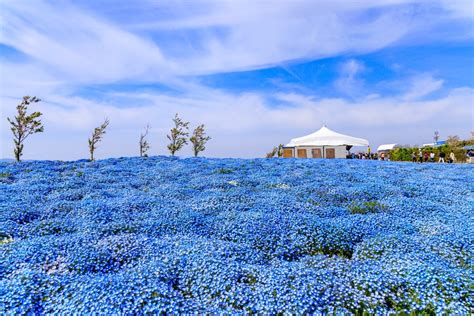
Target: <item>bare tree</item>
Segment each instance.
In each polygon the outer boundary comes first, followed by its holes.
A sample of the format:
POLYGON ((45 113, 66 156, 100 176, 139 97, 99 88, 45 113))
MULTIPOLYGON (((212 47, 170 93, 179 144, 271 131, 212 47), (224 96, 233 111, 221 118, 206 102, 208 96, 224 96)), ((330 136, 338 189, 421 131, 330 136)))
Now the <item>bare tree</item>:
POLYGON ((448 136, 447 141, 446 141, 449 146, 452 147, 457 147, 459 145, 460 141, 459 137, 457 135, 451 136, 452 135, 448 136))
POLYGON ((199 153, 200 152, 204 151, 206 149, 205 144, 212 138, 208 136, 206 136, 205 130, 205 126, 206 125, 202 124, 200 125, 194 129, 192 137, 190 139, 191 144, 192 142, 194 156, 197 157, 199 153))
POLYGON ((106 118, 104 122, 101 126, 95 128, 91 138, 89 139, 88 140, 89 144, 90 160, 94 162, 94 154, 95 150, 97 147, 97 143, 101 141, 103 137, 106 133, 106 129, 109 124, 109 120, 106 118))
POLYGON ((145 132, 141 134, 140 135, 139 145, 140 149, 140 157, 148 157, 148 155, 147 153, 150 148, 150 146, 147 140, 146 139, 147 136, 149 131, 149 126, 148 124, 145 128, 145 132))
POLYGON ((40 112, 34 112, 28 115, 27 113, 28 107, 31 103, 36 103, 42 101, 35 96, 33 97, 28 96, 24 96, 22 101, 17 107, 17 114, 13 120, 6 118, 11 125, 11 130, 13 134, 14 146, 15 144, 14 152, 16 161, 19 162, 23 153, 24 146, 24 142, 30 135, 45 131, 42 122, 38 118, 43 114, 40 112))
POLYGON ((171 142, 167 147, 173 157, 176 152, 180 150, 187 142, 187 136, 189 135, 188 131, 189 127, 188 128, 189 122, 184 121, 179 118, 177 112, 173 121, 175 126, 170 130, 170 135, 167 135, 167 137, 171 142))

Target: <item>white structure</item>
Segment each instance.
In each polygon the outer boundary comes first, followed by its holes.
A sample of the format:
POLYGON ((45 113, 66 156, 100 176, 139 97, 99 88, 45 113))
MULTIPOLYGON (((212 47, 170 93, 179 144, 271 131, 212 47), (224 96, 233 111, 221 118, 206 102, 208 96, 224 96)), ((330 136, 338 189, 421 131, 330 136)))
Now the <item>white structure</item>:
POLYGON ((283 151, 283 157, 288 158, 294 157, 303 158, 346 158, 348 151, 353 146, 369 146, 368 140, 345 135, 335 132, 324 126, 319 130, 306 136, 292 139, 289 144, 285 145, 283 151))
POLYGON ((435 143, 427 143, 423 144, 420 148, 429 147, 436 147, 446 144, 446 141, 439 141, 435 143))
POLYGON ((383 144, 385 145, 380 145, 377 149, 377 151, 378 153, 385 152, 385 153, 390 151, 400 146, 397 144, 383 144))

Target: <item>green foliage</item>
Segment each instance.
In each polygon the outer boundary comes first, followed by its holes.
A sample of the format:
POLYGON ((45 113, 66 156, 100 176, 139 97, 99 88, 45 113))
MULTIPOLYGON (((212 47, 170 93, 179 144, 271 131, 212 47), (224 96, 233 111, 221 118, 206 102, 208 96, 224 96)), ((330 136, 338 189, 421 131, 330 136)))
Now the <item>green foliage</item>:
POLYGON ((280 144, 272 149, 272 151, 266 154, 266 158, 272 158, 276 156, 279 157, 279 158, 283 156, 283 144, 280 144))
POLYGON ((217 169, 216 173, 219 174, 229 174, 233 173, 233 170, 232 169, 220 168, 218 169, 217 169))
POLYGON ((278 147, 277 155, 279 158, 283 157, 283 146, 284 146, 283 144, 279 144, 278 147))
POLYGON ((349 209, 352 214, 360 214, 377 213, 383 211, 387 209, 387 206, 377 201, 366 201, 362 203, 353 203, 349 205, 349 209))
POLYGON ((88 138, 90 156, 90 160, 94 162, 94 154, 95 150, 97 147, 97 143, 101 141, 103 137, 106 133, 106 129, 109 124, 109 120, 105 119, 104 123, 100 126, 95 128, 91 138, 89 140, 88 138))
POLYGON ((266 154, 266 158, 271 158, 275 157, 276 153, 277 155, 278 148, 276 147, 274 147, 271 152, 270 152, 266 154))
POLYGON ((3 244, 9 243, 13 241, 13 237, 7 233, 5 232, 0 232, 0 245, 3 244))
POLYGON ((176 152, 180 150, 187 142, 187 136, 189 135, 188 131, 189 127, 188 128, 189 122, 184 121, 179 118, 177 112, 173 121, 175 126, 170 130, 170 135, 167 135, 167 137, 171 142, 167 147, 173 157, 176 152))
POLYGON ((149 125, 147 125, 143 134, 140 134, 139 146, 140 150, 140 157, 148 157, 148 155, 147 153, 150 148, 150 146, 147 140, 146 139, 147 136, 149 131, 149 125))
MULTIPOLYGON (((462 149, 463 146, 472 145, 474 141, 464 140, 453 142, 452 140, 451 144, 456 144, 456 146, 452 146, 448 144, 444 144, 440 146, 436 147, 427 147, 421 148, 422 153, 429 152, 427 153, 433 152, 435 155, 435 162, 439 161, 439 154, 443 151, 445 154, 445 160, 447 161, 452 150, 455 155, 457 161, 460 162, 466 161, 465 160, 466 151, 462 149)), ((418 162, 420 148, 415 148, 403 147, 401 148, 396 148, 391 151, 390 150, 391 160, 396 161, 411 161, 413 152, 415 154, 418 162)))
POLYGON ((42 122, 38 118, 43 114, 40 112, 34 112, 28 115, 27 112, 29 104, 40 102, 41 100, 35 96, 33 97, 28 96, 24 96, 22 101, 17 107, 17 114, 13 120, 7 117, 7 119, 11 126, 11 130, 13 134, 15 148, 14 149, 15 159, 19 162, 23 153, 24 146, 24 142, 27 138, 29 136, 36 133, 43 132, 44 128, 42 122))
POLYGON ((418 149, 416 148, 396 148, 390 152, 391 156, 391 160, 398 161, 411 161, 412 159, 412 153, 415 153, 416 156, 418 152, 418 149))
POLYGON ((192 142, 193 148, 193 152, 195 157, 201 152, 205 150, 205 144, 212 138, 208 136, 206 136, 204 123, 200 125, 194 129, 193 134, 190 139, 191 144, 192 142))

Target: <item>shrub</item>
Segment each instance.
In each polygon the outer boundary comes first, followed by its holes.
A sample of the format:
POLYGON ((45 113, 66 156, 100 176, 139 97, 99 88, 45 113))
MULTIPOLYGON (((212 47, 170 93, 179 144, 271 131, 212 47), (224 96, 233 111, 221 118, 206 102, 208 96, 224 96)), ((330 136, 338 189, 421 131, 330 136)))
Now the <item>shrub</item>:
POLYGON ((350 212, 353 214, 359 214, 376 213, 387 209, 387 206, 377 201, 366 201, 362 203, 353 202, 349 207, 350 212))

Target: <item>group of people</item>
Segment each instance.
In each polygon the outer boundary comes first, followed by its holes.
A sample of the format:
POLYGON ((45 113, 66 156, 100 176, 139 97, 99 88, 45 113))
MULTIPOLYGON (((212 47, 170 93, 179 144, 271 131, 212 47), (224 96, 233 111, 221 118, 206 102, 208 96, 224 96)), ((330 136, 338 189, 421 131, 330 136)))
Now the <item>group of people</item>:
POLYGON ((387 158, 387 156, 385 156, 384 159, 382 159, 381 158, 377 153, 364 153, 360 152, 358 153, 349 153, 347 156, 348 159, 360 159, 375 160, 389 160, 389 153, 387 158))
MULTIPOLYGON (((347 159, 360 159, 390 161, 391 157, 390 152, 371 153, 370 148, 367 153, 360 152, 358 153, 351 153, 348 149, 347 154, 347 159)), ((436 154, 432 151, 424 151, 420 148, 417 154, 415 151, 412 152, 411 157, 413 162, 425 163, 430 162, 435 162, 436 154)), ((437 158, 438 163, 453 163, 457 162, 456 156, 452 150, 448 156, 444 151, 440 151, 437 158)), ((474 150, 468 150, 466 154, 467 160, 474 158, 474 150)))
MULTIPOLYGON (((426 151, 424 152, 420 149, 418 153, 418 156, 414 151, 412 154, 412 161, 421 163, 425 162, 435 162, 435 153, 431 151, 430 152, 426 151)), ((444 152, 440 152, 439 155, 438 161, 439 163, 443 163, 447 162, 450 163, 455 163, 456 159, 455 155, 453 151, 452 150, 446 161, 446 153, 444 152)))

